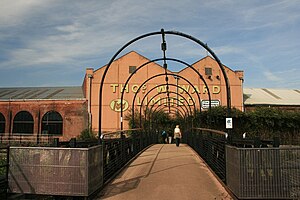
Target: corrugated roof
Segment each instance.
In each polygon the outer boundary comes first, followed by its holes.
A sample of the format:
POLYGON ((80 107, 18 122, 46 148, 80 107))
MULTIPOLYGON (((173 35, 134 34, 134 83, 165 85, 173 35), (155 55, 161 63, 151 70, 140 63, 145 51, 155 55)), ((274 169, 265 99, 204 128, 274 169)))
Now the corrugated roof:
POLYGON ((299 90, 285 89, 276 89, 256 88, 244 88, 244 104, 247 105, 300 105, 300 94, 299 90))
POLYGON ((77 99, 83 99, 84 97, 82 89, 79 85, 74 87, 31 87, 9 88, 0 88, 0 100, 10 100, 31 99, 43 99, 48 100, 46 99, 55 100, 77 99))
MULTIPOLYGON (((13 100, 36 99, 64 100, 73 99, 84 99, 83 92, 81 86, 76 86, 72 87, 31 87, 9 88, 0 88, 0 100, 13 100)), ((300 90, 284 89, 277 89, 255 88, 244 88, 244 104, 247 105, 300 105, 300 90)))

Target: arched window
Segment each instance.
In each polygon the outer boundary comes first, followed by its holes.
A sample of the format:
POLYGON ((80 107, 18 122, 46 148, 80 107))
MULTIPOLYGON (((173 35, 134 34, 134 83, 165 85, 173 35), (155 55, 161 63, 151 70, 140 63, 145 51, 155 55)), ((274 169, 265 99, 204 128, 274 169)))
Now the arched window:
POLYGON ((29 112, 25 111, 21 111, 15 115, 13 122, 13 133, 28 134, 33 134, 34 125, 34 121, 32 116, 29 112))
POLYGON ((4 115, 0 112, 0 134, 3 133, 5 133, 5 119, 4 115))
POLYGON ((43 116, 42 121, 42 134, 46 134, 61 135, 63 134, 63 119, 61 115, 58 112, 54 111, 49 111, 43 116))

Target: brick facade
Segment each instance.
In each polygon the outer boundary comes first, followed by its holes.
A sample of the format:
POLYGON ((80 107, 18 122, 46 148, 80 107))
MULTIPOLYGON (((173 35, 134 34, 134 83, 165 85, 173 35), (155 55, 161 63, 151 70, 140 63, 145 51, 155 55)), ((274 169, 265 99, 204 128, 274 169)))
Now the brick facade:
POLYGON ((5 126, 5 136, 12 135, 13 123, 14 118, 17 113, 21 111, 28 111, 33 117, 34 123, 34 127, 33 136, 41 135, 41 122, 43 115, 49 111, 56 111, 62 116, 63 120, 63 135, 56 135, 54 136, 60 138, 61 141, 65 141, 77 136, 78 136, 83 129, 87 128, 87 100, 24 100, 22 101, 0 101, 0 111, 3 115, 6 121, 5 126), (9 116, 11 112, 11 117, 9 116))

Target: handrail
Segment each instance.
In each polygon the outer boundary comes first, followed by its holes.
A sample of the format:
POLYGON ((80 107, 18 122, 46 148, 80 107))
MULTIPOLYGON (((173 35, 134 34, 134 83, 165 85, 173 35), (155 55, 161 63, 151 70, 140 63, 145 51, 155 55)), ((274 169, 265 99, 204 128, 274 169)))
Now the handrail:
POLYGON ((136 128, 134 129, 127 129, 115 131, 110 132, 102 133, 103 138, 106 136, 112 135, 119 134, 130 131, 135 131, 142 130, 142 128, 136 128))
POLYGON ((55 137, 59 137, 60 135, 43 134, 39 135, 25 134, 12 134, 14 135, 1 134, 0 137, 0 143, 6 143, 15 142, 20 143, 24 142, 39 143, 48 143, 55 137))
POLYGON ((205 128, 198 128, 194 127, 193 129, 198 130, 207 131, 215 133, 226 136, 227 135, 229 134, 227 133, 226 132, 217 130, 205 128))
POLYGON ((103 133, 103 135, 106 135, 119 133, 123 132, 130 131, 142 130, 142 128, 136 128, 134 129, 127 129, 115 131, 103 133))

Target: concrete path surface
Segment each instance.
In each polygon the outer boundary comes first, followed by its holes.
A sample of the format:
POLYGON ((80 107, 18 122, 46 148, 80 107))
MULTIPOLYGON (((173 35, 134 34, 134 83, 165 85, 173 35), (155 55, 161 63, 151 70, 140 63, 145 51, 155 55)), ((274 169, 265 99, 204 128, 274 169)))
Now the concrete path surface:
POLYGON ((207 200, 211 199, 216 200, 227 200, 232 199, 228 193, 209 170, 203 161, 188 145, 182 144, 178 147, 173 144, 157 144, 150 147, 139 156, 126 168, 98 195, 96 199, 117 200, 202 200, 200 199, 207 200))

